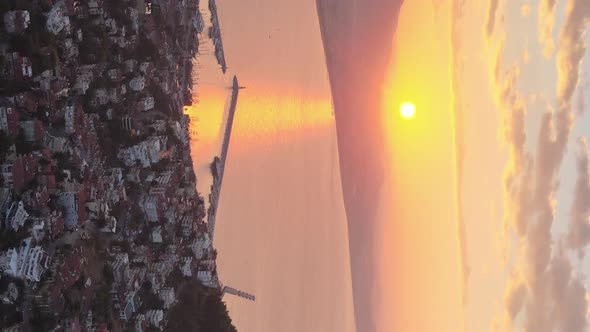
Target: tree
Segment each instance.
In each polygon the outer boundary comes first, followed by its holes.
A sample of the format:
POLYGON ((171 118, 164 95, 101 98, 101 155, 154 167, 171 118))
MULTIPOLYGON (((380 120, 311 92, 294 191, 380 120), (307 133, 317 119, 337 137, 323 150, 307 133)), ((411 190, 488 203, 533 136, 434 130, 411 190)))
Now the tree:
POLYGON ((106 227, 107 223, 106 219, 103 216, 95 221, 95 223, 97 227, 102 229, 102 228, 106 227))
POLYGON ((22 55, 27 57, 31 57, 33 53, 33 50, 37 49, 37 48, 31 36, 29 35, 16 35, 11 38, 10 43, 14 50, 22 55))
POLYGON ((104 264, 102 273, 103 281, 110 287, 114 281, 114 277, 113 273, 112 268, 109 264, 104 264))
POLYGON ((180 269, 177 267, 175 267, 168 276, 165 283, 167 287, 173 287, 176 291, 176 288, 180 285, 184 278, 184 276, 180 269))
POLYGON ((136 52, 137 58, 141 61, 153 60, 154 61, 159 60, 159 49, 157 45, 150 39, 146 38, 142 35, 140 38, 136 52))
POLYGON ((169 111, 172 105, 172 100, 170 96, 164 92, 160 86, 156 84, 149 85, 149 93, 153 96, 154 100, 155 108, 162 111, 167 114, 170 113, 169 111))
POLYGON ((11 9, 10 5, 8 1, 0 1, 0 15, 3 15, 11 9))
POLYGON ((162 172, 166 171, 166 170, 170 163, 170 158, 163 158, 158 162, 154 164, 151 166, 151 170, 158 173, 162 173, 162 172))
POLYGON ((170 309, 168 324, 164 330, 173 332, 180 331, 207 332, 236 332, 237 330, 233 325, 225 304, 221 298, 221 293, 219 289, 208 288, 201 285, 199 281, 193 280, 184 285, 176 305, 170 309))
POLYGON ((33 145, 25 140, 24 131, 20 129, 15 141, 16 152, 19 154, 25 154, 29 153, 33 151, 33 145))
POLYGON ((99 320, 97 321, 102 321, 106 320, 109 316, 111 308, 110 286, 102 285, 96 293, 92 305, 93 312, 99 320))
POLYGON ((7 135, 3 130, 0 130, 0 163, 3 163, 10 150, 10 149, 14 143, 14 141, 11 136, 7 135))

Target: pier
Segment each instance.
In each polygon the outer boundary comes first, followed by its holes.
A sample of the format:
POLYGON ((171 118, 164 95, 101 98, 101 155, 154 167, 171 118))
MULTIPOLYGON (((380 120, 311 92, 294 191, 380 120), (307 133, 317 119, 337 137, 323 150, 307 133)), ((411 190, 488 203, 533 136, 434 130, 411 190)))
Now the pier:
POLYGON ((220 157, 215 157, 211 165, 211 169, 213 177, 213 183, 211 187, 211 192, 209 196, 210 205, 208 211, 207 223, 210 236, 213 242, 214 236, 215 226, 217 209, 223 181, 225 164, 229 147, 234 118, 237 104, 237 100, 240 87, 236 76, 234 76, 233 80, 231 100, 223 140, 220 157))

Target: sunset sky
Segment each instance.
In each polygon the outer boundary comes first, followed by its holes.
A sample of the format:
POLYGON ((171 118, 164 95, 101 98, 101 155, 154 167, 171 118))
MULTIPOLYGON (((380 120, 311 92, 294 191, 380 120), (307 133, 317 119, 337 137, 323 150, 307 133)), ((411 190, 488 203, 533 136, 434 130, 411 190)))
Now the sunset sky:
MULTIPOLYGON (((590 0, 511 0, 405 0, 401 8, 387 68, 369 68, 386 73, 381 86, 381 129, 385 134, 385 146, 374 154, 384 155, 386 170, 374 227, 376 255, 372 271, 355 271, 349 260, 348 236, 337 157, 352 151, 336 151, 331 95, 315 1, 261 0, 254 5, 234 0, 219 2, 229 69, 248 87, 241 92, 218 222, 221 278, 261 295, 255 304, 226 299, 239 331, 338 331, 353 330, 351 273, 367 274, 367 291, 378 290, 370 309, 377 331, 587 331, 590 262, 585 255, 590 239, 590 211, 589 154, 585 136, 590 135, 588 61, 585 48, 590 17, 590 0), (399 117, 398 105, 411 100, 417 107, 416 117, 410 120, 399 117), (252 251, 245 255, 244 248, 268 240, 252 251)), ((201 104, 192 109, 203 121, 201 148, 214 146, 221 124, 227 79, 202 69, 201 104)), ((359 0, 340 1, 340 6, 359 4, 359 0)), ((359 52, 374 52, 359 41, 359 52)))
POLYGON ((587 100, 586 32, 590 19, 590 2, 584 1, 405 1, 396 34, 391 83, 386 90, 393 108, 402 99, 412 99, 418 106, 418 117, 412 124, 400 119, 392 120, 393 198, 391 222, 384 232, 386 262, 397 262, 382 274, 384 281, 395 280, 382 310, 391 312, 391 324, 401 331, 522 331, 583 331, 588 330, 587 275, 589 264, 584 254, 590 241, 588 222, 590 198, 587 149, 584 136, 590 133, 585 107, 587 100), (388 241, 394 232, 400 241, 388 241))

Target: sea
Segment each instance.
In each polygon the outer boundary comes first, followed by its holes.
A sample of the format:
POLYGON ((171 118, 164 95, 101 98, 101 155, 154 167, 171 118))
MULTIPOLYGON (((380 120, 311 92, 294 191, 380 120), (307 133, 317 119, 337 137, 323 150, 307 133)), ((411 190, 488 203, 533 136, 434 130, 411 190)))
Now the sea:
POLYGON ((191 150, 199 191, 207 199, 212 180, 209 166, 215 155, 219 155, 227 118, 231 81, 235 74, 244 88, 239 93, 216 220, 214 245, 218 251, 217 269, 223 284, 257 295, 255 303, 227 294, 224 298, 234 325, 242 332, 306 332, 354 331, 354 321, 348 236, 340 179, 336 133, 329 85, 316 8, 315 0, 261 0, 251 1, 229 0, 218 1, 217 6, 228 71, 224 75, 215 58, 213 44, 207 33, 211 17, 205 0, 200 5, 207 26, 200 38, 199 56, 194 59, 193 82, 193 105, 184 109, 191 119, 191 150))

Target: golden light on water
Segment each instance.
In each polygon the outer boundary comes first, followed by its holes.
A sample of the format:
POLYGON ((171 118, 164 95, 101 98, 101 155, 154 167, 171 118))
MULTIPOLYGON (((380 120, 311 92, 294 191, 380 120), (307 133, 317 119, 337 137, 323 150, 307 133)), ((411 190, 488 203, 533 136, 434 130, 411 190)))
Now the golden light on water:
POLYGON ((416 107, 414 103, 410 102, 405 102, 400 105, 400 114, 403 118, 408 119, 415 117, 416 111, 416 107))

